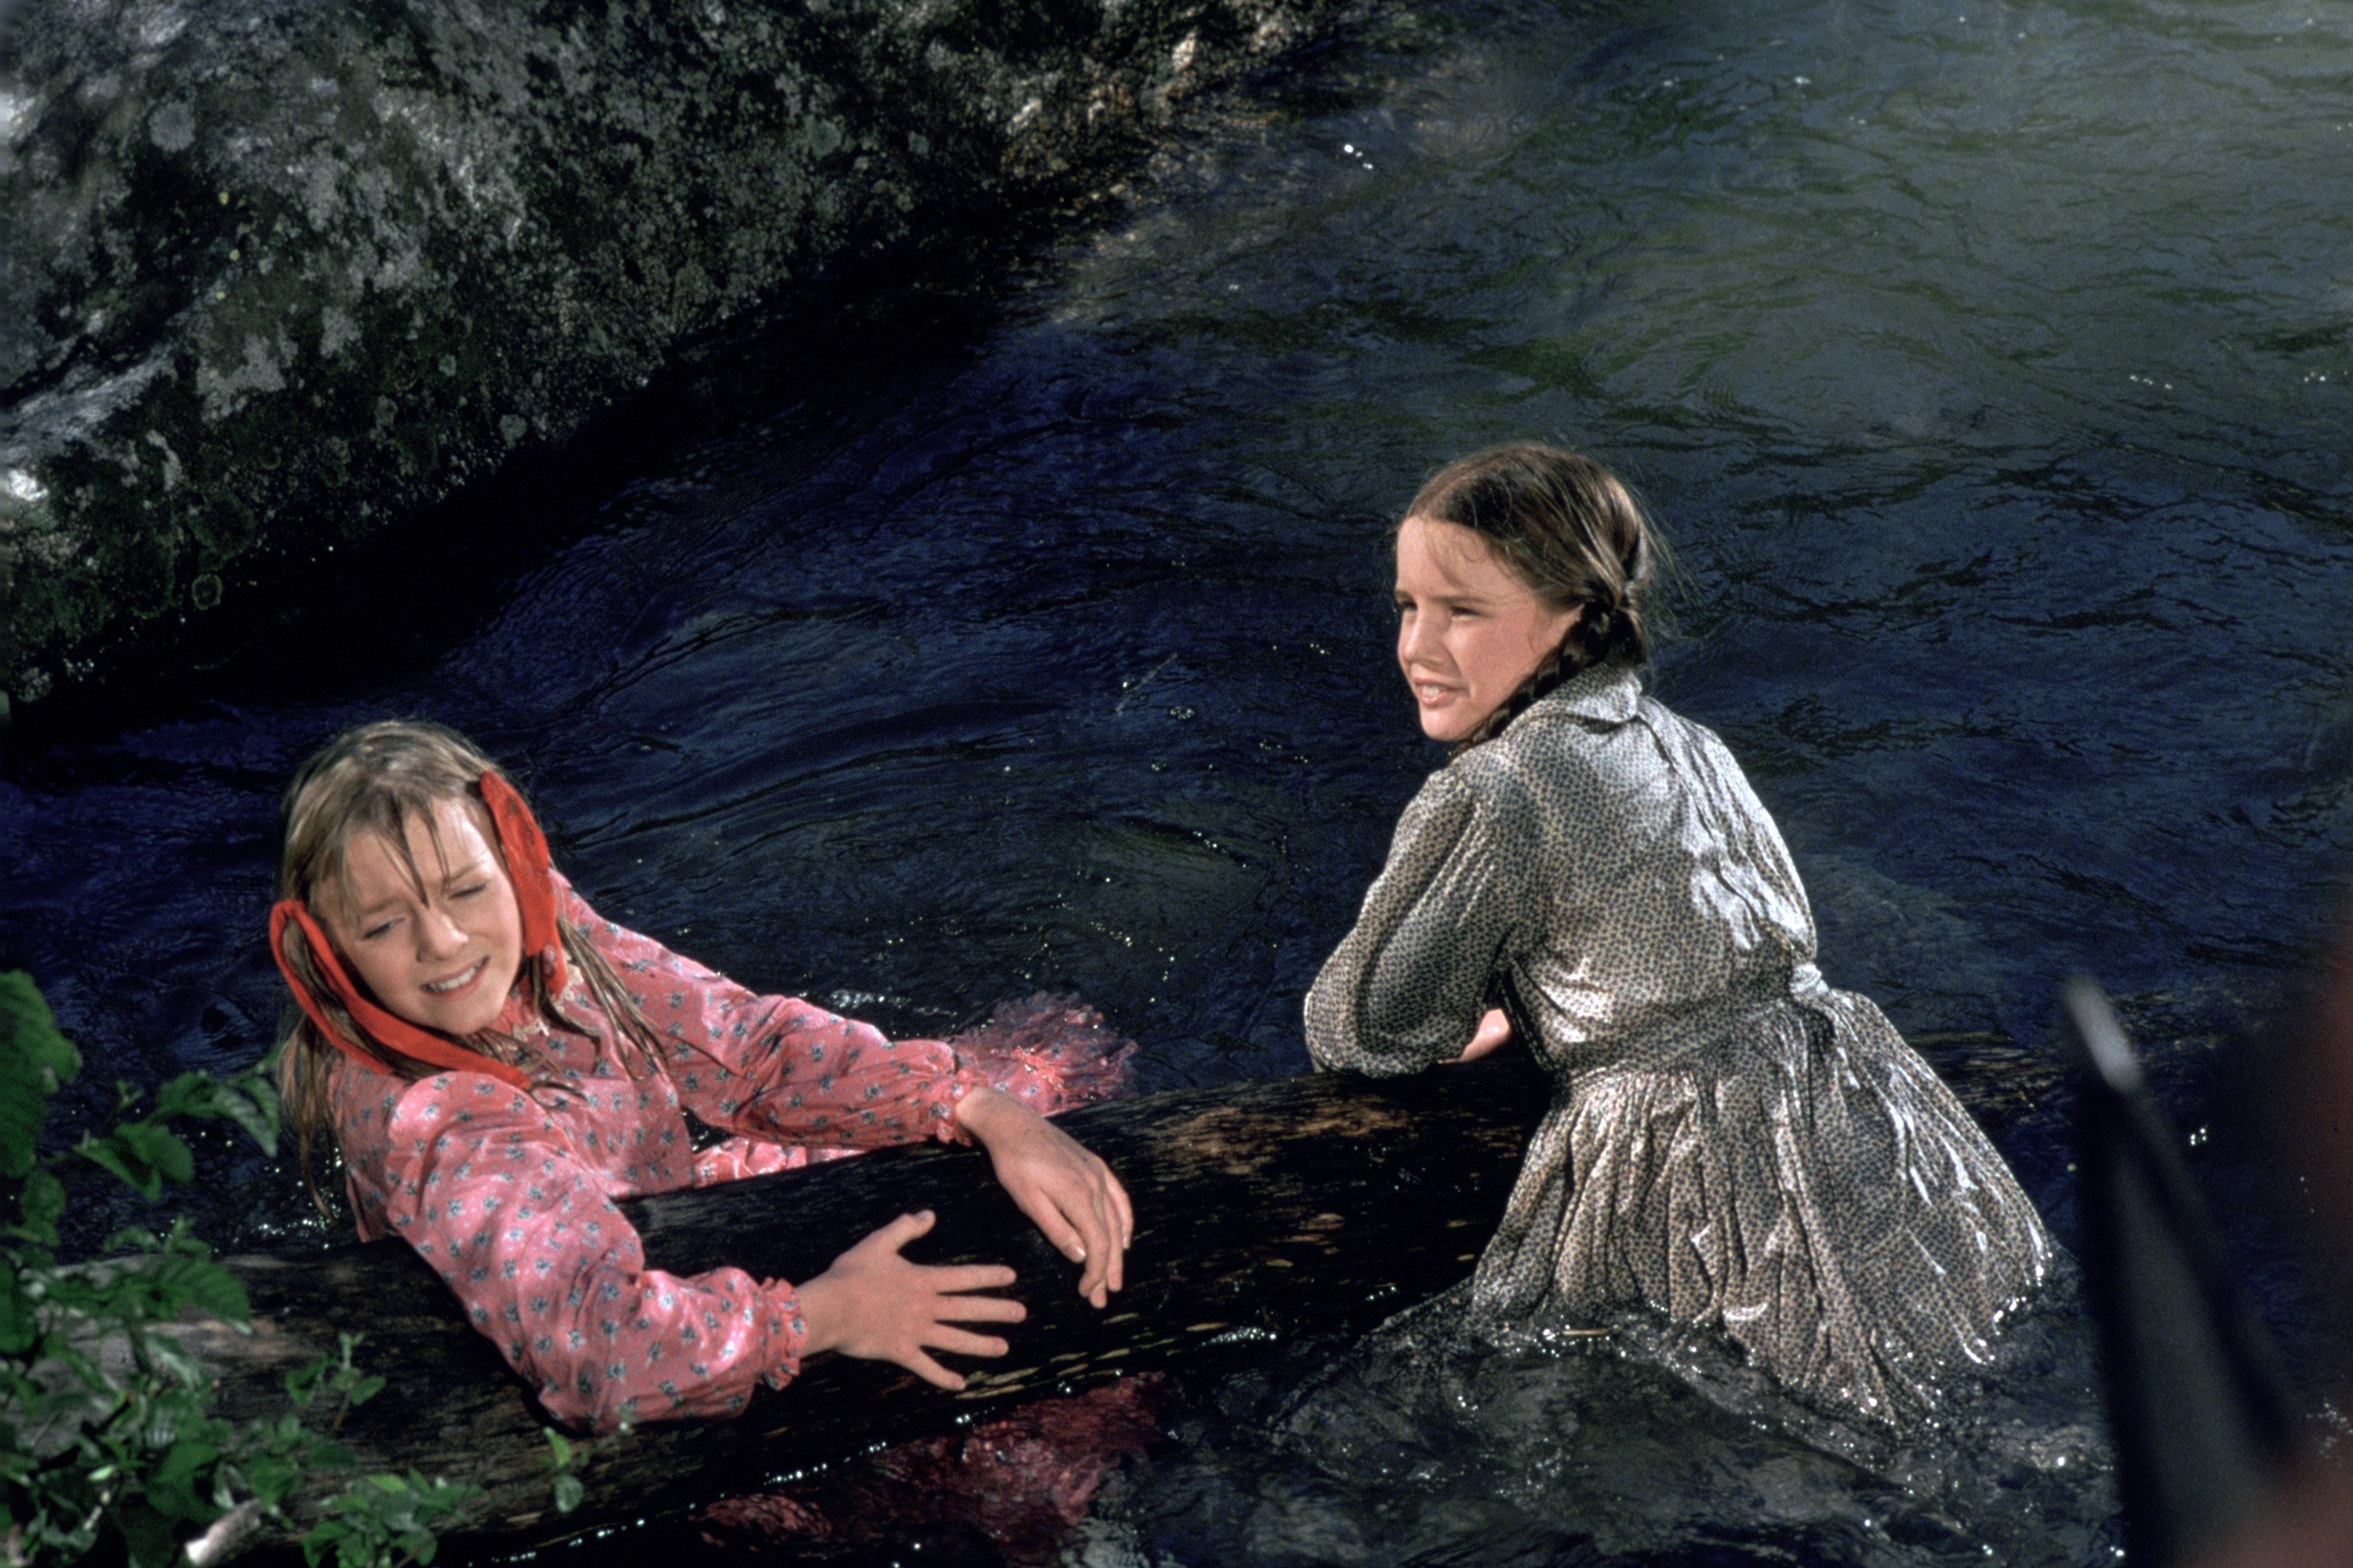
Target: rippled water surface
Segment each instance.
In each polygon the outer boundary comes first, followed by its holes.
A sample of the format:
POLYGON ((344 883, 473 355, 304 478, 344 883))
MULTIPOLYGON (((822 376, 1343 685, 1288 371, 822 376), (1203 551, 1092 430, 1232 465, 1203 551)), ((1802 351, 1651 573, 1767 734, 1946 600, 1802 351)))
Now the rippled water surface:
MULTIPOLYGON (((195 698, 21 729, 0 792, 0 956, 31 968, 107 1078, 241 1063, 265 1044, 278 1005, 260 937, 274 795, 296 760, 343 723, 424 713, 476 734, 536 791, 563 863, 598 906, 742 978, 929 1033, 1041 983, 1081 990, 1141 1041, 1147 1089, 1303 1070, 1298 1001, 1377 865, 1398 809, 1439 758, 1419 739, 1389 660, 1384 529, 1422 476, 1446 457, 1504 437, 1564 439, 1629 471, 1657 506, 1688 582, 1658 690, 1728 740, 1784 827, 1816 902, 1828 978, 1873 995, 1972 1097, 2063 1234, 2073 1225, 2067 1158, 2043 1053, 2057 977, 2088 968, 2121 996, 2223 1201, 2256 1202, 2263 1154, 2238 1116, 2254 1026, 2333 903, 2353 840, 2353 517, 2345 460, 2353 347, 2353 4, 1697 4, 1432 5, 1229 103, 1114 217, 935 332, 878 326, 733 387, 702 435, 645 441, 643 462, 425 532, 385 600, 297 623, 195 698), (546 544, 486 556, 476 540, 510 516, 546 544)), ((2080 1377, 2063 1323, 2023 1336, 2058 1368, 1975 1431, 1970 1485, 1939 1491, 1933 1456, 1862 1466, 1663 1373, 1580 1349, 1496 1362, 1396 1339, 1201 1382, 1166 1455, 1087 1527, 1099 1563, 1854 1561, 2105 1560, 2105 1500, 2080 1377), (1993 1503, 2056 1522, 2016 1535, 1993 1503)), ((204 1224, 224 1245, 320 1236, 288 1174, 221 1148, 204 1224)), ((2320 1322, 2277 1247, 2256 1246, 2249 1276, 2294 1344, 2320 1322)))

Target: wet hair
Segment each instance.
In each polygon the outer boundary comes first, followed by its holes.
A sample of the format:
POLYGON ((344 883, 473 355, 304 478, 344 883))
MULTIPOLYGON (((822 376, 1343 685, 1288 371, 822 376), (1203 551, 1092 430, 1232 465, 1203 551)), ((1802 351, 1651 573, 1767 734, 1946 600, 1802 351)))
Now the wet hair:
POLYGON ((1478 533, 1507 567, 1552 611, 1582 609, 1574 626, 1531 675, 1454 748, 1457 755, 1500 734, 1522 712, 1567 680, 1588 669, 1609 664, 1637 669, 1649 660, 1653 628, 1649 599, 1665 563, 1665 547, 1632 489, 1601 463, 1577 453, 1536 442, 1493 446, 1450 462, 1420 488, 1404 517, 1451 524, 1478 533))
MULTIPOLYGON (((484 772, 507 775, 461 735, 430 721, 375 722, 344 730, 299 768, 281 801, 276 895, 318 908, 321 899, 343 900, 348 848, 362 835, 376 834, 400 862, 415 887, 427 885, 410 849, 408 824, 418 821, 441 853, 440 805, 453 801, 474 816, 494 853, 503 855, 480 787, 484 772)), ((311 1172, 311 1150, 322 1128, 332 1136, 328 1073, 342 1053, 290 997, 282 1015, 276 1068, 287 1121, 295 1133, 300 1167, 315 1204, 326 1208, 311 1172)), ((613 1024, 617 1038, 608 1043, 630 1077, 644 1077, 661 1070, 659 1039, 608 964, 573 923, 558 915, 558 931, 566 964, 613 1024)), ((343 1007, 315 965, 298 924, 286 923, 282 956, 331 1021, 350 1040, 399 1079, 414 1082, 438 1070, 377 1040, 343 1007)), ((524 954, 523 976, 529 1007, 556 1023, 565 1023, 549 990, 547 968, 535 954, 524 954)), ((490 1059, 516 1065, 522 1059, 519 1042, 491 1030, 456 1042, 490 1059)))

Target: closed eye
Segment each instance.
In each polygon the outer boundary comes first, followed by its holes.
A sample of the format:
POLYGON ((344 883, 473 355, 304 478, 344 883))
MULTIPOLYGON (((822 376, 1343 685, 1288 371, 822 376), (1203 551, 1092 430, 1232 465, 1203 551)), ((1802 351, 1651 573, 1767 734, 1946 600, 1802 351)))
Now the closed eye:
POLYGON ((488 883, 484 881, 476 883, 453 890, 450 895, 454 898, 470 898, 487 890, 488 883))
POLYGON ((362 934, 362 940, 374 940, 389 933, 396 924, 395 920, 387 919, 365 929, 362 934))

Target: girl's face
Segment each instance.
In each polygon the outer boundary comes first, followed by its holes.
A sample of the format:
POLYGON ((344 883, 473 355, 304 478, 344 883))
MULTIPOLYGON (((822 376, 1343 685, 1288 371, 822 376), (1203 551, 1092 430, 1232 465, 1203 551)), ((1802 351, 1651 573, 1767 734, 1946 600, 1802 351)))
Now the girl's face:
POLYGON ((1396 600, 1400 616, 1397 655, 1417 703, 1421 728, 1430 739, 1450 742, 1463 739, 1501 705, 1560 643, 1581 613, 1581 606, 1560 611, 1547 607, 1476 532, 1457 524, 1413 516, 1401 524, 1397 540, 1396 600))
POLYGON ((522 953, 520 913, 512 883, 491 842, 487 814, 468 803, 448 799, 436 804, 431 822, 414 815, 405 823, 406 859, 378 833, 363 833, 347 846, 340 896, 323 900, 328 933, 352 969, 385 1008, 410 1022, 460 1037, 478 1033, 496 1020, 519 974, 522 953))

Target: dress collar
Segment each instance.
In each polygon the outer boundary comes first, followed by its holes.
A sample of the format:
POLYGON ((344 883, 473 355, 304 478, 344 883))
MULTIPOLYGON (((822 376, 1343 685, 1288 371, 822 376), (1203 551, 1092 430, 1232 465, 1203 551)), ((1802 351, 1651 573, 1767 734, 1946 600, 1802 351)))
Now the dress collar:
POLYGON ((1559 714, 1612 726, 1624 724, 1634 717, 1641 694, 1640 670, 1621 664, 1609 664, 1588 669, 1567 680, 1530 707, 1529 713, 1559 714))

